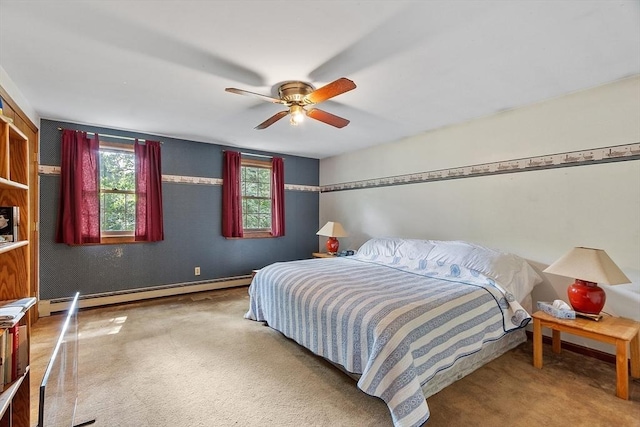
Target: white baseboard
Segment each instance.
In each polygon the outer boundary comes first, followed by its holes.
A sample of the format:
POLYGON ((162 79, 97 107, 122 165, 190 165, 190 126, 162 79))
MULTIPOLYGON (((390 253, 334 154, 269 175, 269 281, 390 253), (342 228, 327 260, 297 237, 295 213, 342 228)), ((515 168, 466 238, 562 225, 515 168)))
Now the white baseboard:
MULTIPOLYGON (((148 288, 144 288, 106 293, 85 295, 80 295, 78 303, 80 308, 84 308, 97 307, 169 296, 173 296, 190 293, 200 292, 247 285, 251 284, 251 276, 241 276, 212 281, 170 285, 148 288)), ((40 300, 38 303, 38 313, 39 317, 46 317, 54 313, 66 311, 69 307, 73 298, 61 298, 49 300, 40 300)))

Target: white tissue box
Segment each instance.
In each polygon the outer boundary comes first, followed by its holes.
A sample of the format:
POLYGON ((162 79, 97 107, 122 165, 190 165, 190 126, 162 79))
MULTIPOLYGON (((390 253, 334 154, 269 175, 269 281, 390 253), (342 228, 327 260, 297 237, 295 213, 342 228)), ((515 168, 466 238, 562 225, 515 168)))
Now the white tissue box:
POLYGON ((560 309, 554 307, 552 302, 546 302, 538 301, 537 304, 538 309, 544 312, 557 318, 566 319, 576 319, 576 314, 574 310, 560 309))

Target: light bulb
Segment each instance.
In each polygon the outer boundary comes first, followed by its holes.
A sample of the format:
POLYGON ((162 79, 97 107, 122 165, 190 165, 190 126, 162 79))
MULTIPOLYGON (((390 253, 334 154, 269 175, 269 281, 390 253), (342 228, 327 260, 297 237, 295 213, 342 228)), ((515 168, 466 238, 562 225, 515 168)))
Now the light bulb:
POLYGON ((297 105, 295 105, 290 108, 290 113, 291 117, 290 120, 290 124, 296 126, 304 121, 304 110, 301 106, 297 105))

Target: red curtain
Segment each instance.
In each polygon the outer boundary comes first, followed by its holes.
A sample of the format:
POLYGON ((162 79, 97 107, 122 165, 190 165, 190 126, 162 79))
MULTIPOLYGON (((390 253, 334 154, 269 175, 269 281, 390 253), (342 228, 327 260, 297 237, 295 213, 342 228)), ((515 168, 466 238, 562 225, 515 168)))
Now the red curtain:
POLYGON ((135 240, 151 242, 164 240, 162 200, 162 182, 160 142, 147 140, 144 144, 140 144, 136 138, 134 149, 136 168, 136 219, 135 240))
POLYGON ((64 129, 62 133, 61 154, 61 172, 60 199, 57 224, 56 237, 57 243, 75 244, 100 243, 100 215, 99 192, 99 142, 97 133, 93 139, 89 138, 85 132, 64 129))
POLYGON ((271 186, 272 208, 272 235, 276 237, 285 236, 284 191, 284 162, 282 158, 274 157, 272 160, 272 173, 271 186))
POLYGON ((227 238, 232 237, 243 237, 242 212, 242 198, 240 181, 241 177, 241 155, 239 152, 225 151, 223 157, 223 181, 222 190, 223 194, 222 207, 222 235, 227 238))

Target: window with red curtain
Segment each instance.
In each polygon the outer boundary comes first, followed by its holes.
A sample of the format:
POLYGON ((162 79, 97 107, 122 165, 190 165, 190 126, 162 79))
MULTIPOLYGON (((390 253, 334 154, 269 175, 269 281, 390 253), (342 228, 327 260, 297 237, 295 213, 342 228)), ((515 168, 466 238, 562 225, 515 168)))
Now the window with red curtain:
POLYGON ((279 158, 274 158, 268 161, 242 157, 238 152, 226 151, 224 155, 223 172, 223 216, 222 233, 225 238, 237 238, 278 237, 284 236, 284 177, 283 160, 279 158))
POLYGON ((56 238, 57 242, 71 244, 122 243, 138 241, 153 242, 163 240, 162 183, 160 145, 159 141, 147 141, 143 144, 136 140, 134 145, 107 143, 103 146, 98 140, 98 134, 93 140, 86 137, 86 133, 63 130, 62 147, 60 202, 56 238))

